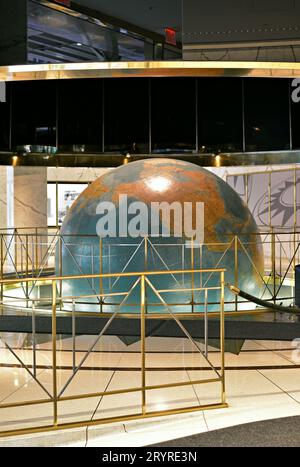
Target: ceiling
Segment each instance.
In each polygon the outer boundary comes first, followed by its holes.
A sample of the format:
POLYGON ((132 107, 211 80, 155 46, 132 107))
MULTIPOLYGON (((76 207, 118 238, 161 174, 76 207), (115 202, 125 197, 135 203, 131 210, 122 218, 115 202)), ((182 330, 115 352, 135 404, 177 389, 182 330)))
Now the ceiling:
POLYGON ((148 30, 154 31, 163 35, 165 27, 172 27, 177 31, 181 32, 182 28, 182 0, 97 0, 75 0, 75 3, 93 9, 111 16, 133 24, 148 30))

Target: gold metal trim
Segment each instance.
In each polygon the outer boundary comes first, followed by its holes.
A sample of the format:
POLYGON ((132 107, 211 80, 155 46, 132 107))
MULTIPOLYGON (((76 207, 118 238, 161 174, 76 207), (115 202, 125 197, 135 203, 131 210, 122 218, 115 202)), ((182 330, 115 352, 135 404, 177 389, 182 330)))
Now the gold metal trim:
POLYGON ((185 409, 177 409, 169 410, 161 412, 160 411, 152 412, 148 413, 144 415, 142 414, 130 415, 121 417, 97 419, 84 422, 75 422, 71 423, 59 424, 55 427, 51 425, 19 430, 13 430, 4 432, 0 432, 0 438, 23 435, 32 434, 42 433, 54 431, 58 431, 77 428, 95 426, 103 424, 109 424, 115 422, 120 422, 131 421, 150 418, 164 416, 207 410, 217 409, 224 408, 228 408, 228 404, 218 403, 213 404, 209 404, 198 407, 198 406, 183 408, 185 409))
POLYGON ((98 78, 153 77, 173 76, 190 77, 220 77, 224 76, 241 77, 267 77, 272 78, 277 77, 291 78, 300 77, 300 63, 290 62, 264 62, 242 61, 143 61, 141 62, 104 62, 82 63, 70 63, 35 65, 20 65, 0 67, 0 80, 7 81, 41 80, 54 79, 98 78))

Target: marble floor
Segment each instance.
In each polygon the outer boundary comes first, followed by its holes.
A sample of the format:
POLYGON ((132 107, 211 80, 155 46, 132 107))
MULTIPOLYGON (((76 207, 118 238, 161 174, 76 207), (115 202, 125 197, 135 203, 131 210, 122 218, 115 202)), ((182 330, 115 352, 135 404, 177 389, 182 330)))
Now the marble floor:
MULTIPOLYGON (((229 426, 266 419, 300 415, 300 359, 299 342, 261 341, 246 341, 239 356, 226 353, 226 389, 228 408, 124 422, 53 433, 24 436, 17 439, 0 439, 0 446, 12 445, 89 446, 142 446, 229 426)), ((52 393, 52 345, 46 336, 39 338, 36 355, 36 379, 33 378, 33 355, 31 341, 18 334, 3 334, 0 346, 0 405, 9 404, 48 398, 52 393), (7 341, 11 351, 4 345, 7 341), (20 361, 28 368, 22 368, 20 361)), ((65 390, 62 396, 67 396, 128 389, 141 386, 141 359, 139 342, 128 347, 117 338, 104 336, 84 362, 65 390)), ((185 339, 148 338, 146 344, 146 385, 154 385, 202 380, 216 376, 206 359, 185 339)), ((59 423, 66 423, 138 414, 141 409, 141 392, 118 394, 59 402, 58 415, 59 423)), ((147 391, 147 410, 153 412, 187 407, 196 407, 220 401, 220 383, 205 383, 147 391)), ((53 408, 51 403, 13 408, 0 408, 0 431, 48 425, 52 423, 53 408)), ((73 375, 72 339, 63 339, 58 340, 57 363, 57 384, 59 393, 73 375)), ((81 363, 95 338, 86 336, 76 337, 76 366, 81 363)), ((220 354, 218 350, 209 348, 209 362, 217 369, 220 363, 220 354)))

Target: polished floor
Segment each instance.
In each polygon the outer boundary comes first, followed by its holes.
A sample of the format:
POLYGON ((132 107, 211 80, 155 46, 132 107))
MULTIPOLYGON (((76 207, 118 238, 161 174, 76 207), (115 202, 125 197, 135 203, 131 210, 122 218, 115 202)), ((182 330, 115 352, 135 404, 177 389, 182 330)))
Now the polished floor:
MULTIPOLYGON (((300 352, 297 347, 297 342, 246 341, 239 356, 226 353, 226 391, 229 408, 118 423, 43 436, 39 435, 19 438, 17 443, 27 445, 130 446, 143 446, 230 426, 267 419, 300 415, 300 352)), ((31 343, 20 335, 2 335, 2 345, 0 351, 0 391, 2 405, 48 397, 46 392, 52 394, 51 344, 46 337, 40 339, 37 352, 37 381, 28 373, 33 371, 33 356, 31 343), (4 347, 4 342, 8 343, 14 353, 4 347), (21 367, 20 362, 26 365, 28 370, 21 367)), ((72 380, 64 393, 65 396, 123 389, 140 386, 141 380, 139 342, 128 347, 117 338, 103 337, 72 380)), ((148 338, 147 343, 146 372, 146 384, 151 385, 194 381, 213 377, 214 373, 203 356, 185 339, 148 338)), ((62 402, 59 405, 59 422, 64 423, 136 414, 141 410, 141 396, 139 392, 62 402)), ((157 411, 198 406, 220 401, 220 383, 205 384, 147 391, 147 411, 157 411)), ((0 431, 47 425, 52 422, 53 409, 51 403, 42 405, 0 409, 0 431)), ((60 391, 72 375, 73 356, 71 339, 61 339, 58 343, 57 361, 58 369, 58 387, 60 391)), ((76 366, 84 358, 94 338, 83 336, 76 338, 76 366)), ((220 362, 220 353, 215 349, 210 349, 209 359, 217 368, 220 362)), ((0 446, 12 442, 3 438, 0 446)))

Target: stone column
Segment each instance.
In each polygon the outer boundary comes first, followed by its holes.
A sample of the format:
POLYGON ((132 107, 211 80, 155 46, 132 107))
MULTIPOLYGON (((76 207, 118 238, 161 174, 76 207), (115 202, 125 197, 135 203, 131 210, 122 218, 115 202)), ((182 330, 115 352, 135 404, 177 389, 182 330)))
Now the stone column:
POLYGON ((42 227, 47 228, 47 168, 39 167, 16 167, 14 173, 14 214, 15 228, 42 227))
POLYGON ((1 166, 0 167, 0 229, 1 231, 7 227, 7 167, 1 166))
POLYGON ((35 270, 40 269, 43 265, 43 259, 47 250, 47 245, 48 241, 47 234, 47 168, 39 167, 16 167, 14 170, 14 226, 18 231, 19 234, 16 239, 15 258, 15 263, 23 269, 26 267, 26 238, 30 260, 29 268, 35 270))

